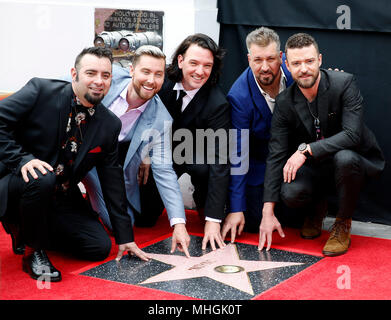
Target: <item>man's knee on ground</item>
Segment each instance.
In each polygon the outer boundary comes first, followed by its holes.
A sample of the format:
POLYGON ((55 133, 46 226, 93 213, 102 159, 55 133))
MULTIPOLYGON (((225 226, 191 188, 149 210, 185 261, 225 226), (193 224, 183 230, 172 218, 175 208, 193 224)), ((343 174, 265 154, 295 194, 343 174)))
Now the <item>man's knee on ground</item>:
POLYGON ((112 245, 111 241, 109 237, 105 237, 101 239, 97 239, 94 243, 92 243, 88 246, 86 246, 84 252, 81 252, 80 255, 83 259, 86 259, 92 261, 101 261, 107 258, 110 254, 112 245))

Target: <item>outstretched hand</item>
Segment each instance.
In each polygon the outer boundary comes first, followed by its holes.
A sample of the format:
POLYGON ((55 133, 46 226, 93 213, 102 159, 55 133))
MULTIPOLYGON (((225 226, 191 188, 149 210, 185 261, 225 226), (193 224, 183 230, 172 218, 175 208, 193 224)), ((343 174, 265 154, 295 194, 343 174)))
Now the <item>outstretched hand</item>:
POLYGON ((231 238, 231 243, 234 243, 236 236, 236 235, 240 236, 243 230, 245 224, 245 220, 244 213, 242 212, 232 212, 227 215, 227 216, 224 222, 224 223, 221 234, 222 234, 222 239, 225 240, 227 234, 230 230, 231 238))
POLYGON ((280 223, 274 214, 274 210, 275 204, 274 202, 265 202, 263 208, 262 214, 262 218, 259 229, 259 245, 258 250, 262 250, 267 243, 267 251, 269 251, 272 243, 272 235, 275 229, 283 239, 285 236, 280 223))
POLYGON ((273 215, 274 216, 269 216, 263 217, 260 225, 259 240, 259 245, 258 250, 262 250, 264 247, 266 243, 267 245, 266 251, 269 251, 272 243, 272 234, 274 230, 277 230, 281 237, 284 239, 285 235, 282 229, 281 225, 276 217, 273 215))
POLYGON ((120 261, 125 251, 128 251, 131 255, 135 255, 144 261, 149 261, 150 258, 151 260, 151 256, 139 249, 135 242, 132 242, 128 243, 119 245, 118 253, 116 259, 114 260, 119 261, 120 261))
POLYGON ((185 225, 186 224, 180 223, 177 224, 175 224, 173 233, 172 238, 172 240, 171 253, 176 252, 175 251, 177 247, 180 252, 184 252, 187 257, 190 258, 190 254, 189 253, 188 248, 190 244, 190 238, 188 234, 185 225))
POLYGON ((220 223, 216 222, 208 221, 206 221, 204 231, 204 237, 202 243, 202 250, 206 250, 207 244, 209 241, 211 246, 212 250, 216 250, 216 247, 215 242, 217 243, 220 248, 224 248, 226 245, 223 240, 220 233, 220 223))

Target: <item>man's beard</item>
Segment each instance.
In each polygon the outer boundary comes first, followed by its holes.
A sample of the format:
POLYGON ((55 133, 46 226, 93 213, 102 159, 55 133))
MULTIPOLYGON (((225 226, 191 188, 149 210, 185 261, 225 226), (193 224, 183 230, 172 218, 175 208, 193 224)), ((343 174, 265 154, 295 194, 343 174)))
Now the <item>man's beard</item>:
POLYGON ((87 92, 84 96, 84 97, 87 101, 93 105, 97 105, 98 104, 103 100, 104 96, 104 94, 103 94, 99 96, 93 96, 88 93, 87 92))
POLYGON ((277 75, 272 73, 273 72, 269 72, 265 73, 260 73, 257 78, 258 82, 263 85, 266 86, 271 85, 274 81, 276 79, 277 75), (262 79, 262 75, 271 75, 271 78, 266 79, 262 79))
POLYGON ((295 79, 295 80, 299 87, 303 88, 304 89, 308 89, 312 87, 313 87, 317 80, 319 76, 319 69, 316 74, 313 76, 310 82, 306 82, 300 79, 301 78, 295 79))
POLYGON ((140 82, 134 81, 133 82, 133 87, 135 91, 139 98, 146 101, 152 98, 156 93, 156 91, 150 92, 146 91, 145 94, 142 91, 142 85, 140 82))

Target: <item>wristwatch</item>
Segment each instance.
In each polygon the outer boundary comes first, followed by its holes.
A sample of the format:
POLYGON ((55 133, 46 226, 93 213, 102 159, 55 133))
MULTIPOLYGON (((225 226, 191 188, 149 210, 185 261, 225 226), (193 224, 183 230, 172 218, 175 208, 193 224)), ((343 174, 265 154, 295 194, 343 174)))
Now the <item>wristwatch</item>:
POLYGON ((302 153, 307 159, 311 157, 311 155, 307 149, 307 144, 305 143, 301 143, 298 147, 298 151, 302 153))

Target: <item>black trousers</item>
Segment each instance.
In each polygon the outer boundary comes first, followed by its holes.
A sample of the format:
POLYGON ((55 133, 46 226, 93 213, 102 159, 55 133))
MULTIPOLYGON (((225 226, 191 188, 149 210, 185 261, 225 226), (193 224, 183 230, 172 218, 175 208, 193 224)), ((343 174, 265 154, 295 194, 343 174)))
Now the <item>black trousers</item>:
POLYGON ((66 252, 74 255, 79 258, 95 261, 103 260, 109 255, 111 248, 111 240, 98 219, 97 215, 90 206, 89 202, 85 200, 77 186, 71 187, 66 193, 60 192, 55 192, 55 186, 56 178, 54 173, 48 172, 45 176, 37 171, 39 177, 36 181, 29 175, 30 182, 26 183, 20 175, 12 175, 9 185, 9 198, 7 210, 7 219, 20 224, 22 238, 27 245, 35 249, 48 249, 66 252))
POLYGON ((330 194, 336 193, 338 209, 336 216, 342 218, 352 218, 355 210, 360 192, 366 180, 366 169, 362 157, 354 151, 348 150, 343 150, 338 152, 332 157, 319 162, 312 160, 307 161, 297 172, 295 180, 290 183, 283 183, 281 189, 281 198, 286 205, 293 208, 304 208, 305 214, 309 214, 313 213, 317 205, 326 198, 330 194))
MULTIPOLYGON (((164 205, 162 201, 155 182, 151 171, 148 178, 147 184, 140 186, 141 213, 135 215, 135 225, 138 227, 150 227, 155 225, 157 220, 162 213, 164 208, 164 205)), ((174 165, 173 167, 179 179, 184 173, 189 173, 194 189, 193 198, 196 205, 197 209, 204 209, 208 191, 209 167, 207 164, 192 164, 174 165)))

